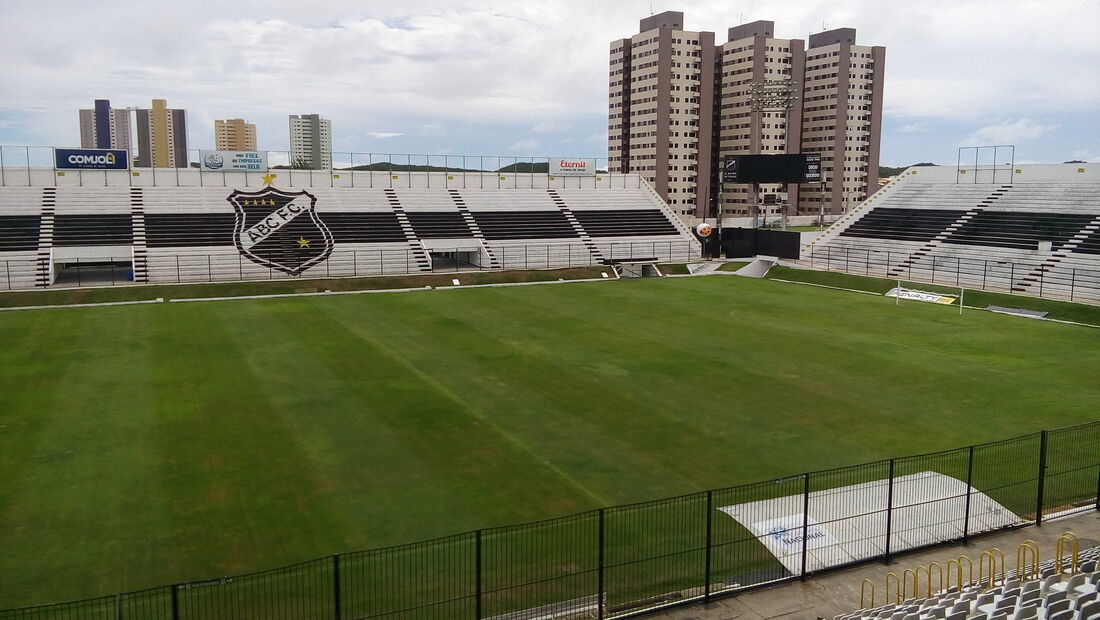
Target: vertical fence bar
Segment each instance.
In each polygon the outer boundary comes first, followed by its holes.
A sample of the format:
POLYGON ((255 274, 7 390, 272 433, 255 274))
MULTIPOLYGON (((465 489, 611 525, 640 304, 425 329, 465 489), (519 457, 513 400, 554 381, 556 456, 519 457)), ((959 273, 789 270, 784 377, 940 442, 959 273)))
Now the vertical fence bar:
POLYGON ((1096 496, 1096 502, 1095 507, 1097 511, 1100 511, 1100 464, 1099 462, 1097 467, 1098 471, 1097 481, 1096 496))
POLYGON ((605 548, 605 508, 600 508, 598 512, 598 567, 597 590, 597 620, 603 620, 604 616, 604 601, 606 553, 605 548))
POLYGON ((1075 278, 1076 270, 1075 268, 1071 270, 1070 298, 1070 301, 1073 301, 1074 296, 1075 282, 1075 278))
POLYGON ((333 592, 334 614, 335 620, 341 620, 341 610, 342 606, 341 601, 340 557, 339 554, 332 555, 333 571, 333 592))
POLYGON ((178 620, 180 616, 179 613, 178 593, 179 587, 178 585, 171 585, 171 616, 172 620, 178 620))
POLYGON ((483 559, 482 542, 483 530, 477 529, 475 535, 475 543, 476 547, 475 554, 475 616, 476 620, 480 620, 483 615, 483 572, 482 567, 483 559))
POLYGON ((1042 525, 1042 515, 1044 500, 1044 487, 1046 470, 1047 450, 1047 431, 1043 430, 1040 434, 1040 446, 1036 505, 1036 525, 1042 525))
POLYGON ((892 522, 893 500, 894 486, 895 464, 895 459, 890 459, 889 464, 887 506, 887 515, 884 554, 884 562, 889 565, 892 537, 892 522))
POLYGON ((968 450, 967 489, 965 504, 965 508, 963 534, 963 539, 964 545, 969 543, 969 526, 971 507, 972 488, 973 480, 973 474, 974 452, 975 448, 972 444, 968 450))
POLYGON ((706 513, 706 537, 705 556, 704 579, 704 602, 709 604, 711 595, 712 569, 712 551, 713 529, 713 490, 707 490, 706 513))
POLYGON ((810 473, 803 474, 804 481, 803 490, 803 504, 804 516, 802 530, 801 569, 801 580, 805 582, 807 574, 808 560, 807 556, 808 552, 808 516, 810 496, 810 473))

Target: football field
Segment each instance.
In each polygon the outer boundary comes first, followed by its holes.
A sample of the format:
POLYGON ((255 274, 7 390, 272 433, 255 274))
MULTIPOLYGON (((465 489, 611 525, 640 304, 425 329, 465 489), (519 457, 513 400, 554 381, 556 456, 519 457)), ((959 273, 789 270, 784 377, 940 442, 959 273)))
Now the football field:
POLYGON ((86 597, 269 568, 338 552, 370 548, 877 459, 962 446, 1096 419, 1100 395, 1100 330, 941 306, 763 280, 714 276, 500 288, 2 312, 0 325, 0 608, 86 597))

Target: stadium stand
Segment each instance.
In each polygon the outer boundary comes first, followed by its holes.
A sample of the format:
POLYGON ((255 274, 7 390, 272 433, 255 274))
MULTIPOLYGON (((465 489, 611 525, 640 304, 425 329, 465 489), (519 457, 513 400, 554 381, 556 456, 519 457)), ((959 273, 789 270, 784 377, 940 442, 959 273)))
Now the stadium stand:
POLYGON ((907 620, 939 619, 946 620, 1080 620, 1100 618, 1100 573, 1097 569, 1100 547, 1092 547, 1081 552, 1076 565, 1063 565, 1055 558, 1038 564, 1034 569, 1011 570, 925 597, 916 597, 873 608, 835 616, 833 620, 869 620, 874 619, 907 620))
POLYGON ((805 248, 801 259, 814 267, 895 278, 1054 297, 1100 301, 1100 183, 1052 181, 987 184, 957 184, 912 173, 911 169, 843 218, 805 248))
MULTIPOLYGON (((690 232, 647 185, 639 182, 635 188, 602 189, 389 188, 308 187, 321 228, 309 224, 309 217, 297 216, 295 227, 262 239, 263 260, 257 260, 236 240, 242 224, 230 199, 237 190, 246 201, 241 209, 259 221, 273 208, 248 202, 266 188, 135 186, 0 187, 0 288, 12 289, 72 283, 60 276, 73 267, 110 265, 113 283, 117 269, 137 282, 231 281, 285 277, 332 277, 403 274, 433 271, 442 263, 450 269, 539 269, 630 261, 686 261, 699 257, 700 247, 690 232), (327 234, 298 233, 327 229, 327 234)), ((282 189, 286 201, 301 189, 282 189)))

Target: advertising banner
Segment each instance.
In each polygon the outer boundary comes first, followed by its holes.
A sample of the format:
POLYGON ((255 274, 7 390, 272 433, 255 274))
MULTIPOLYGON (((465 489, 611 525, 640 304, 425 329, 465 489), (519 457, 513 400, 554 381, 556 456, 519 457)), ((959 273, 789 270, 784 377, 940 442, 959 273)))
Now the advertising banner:
POLYGON ((55 168, 60 169, 85 169, 108 170, 125 170, 129 168, 129 159, 127 150, 117 149, 59 149, 54 149, 55 159, 55 168))
POLYGON ((551 159, 549 163, 549 176, 595 176, 596 172, 596 163, 595 159, 569 159, 559 158, 557 159, 551 159))
POLYGON ((942 304, 951 304, 955 302, 956 297, 937 293, 933 293, 916 290, 902 289, 896 287, 885 293, 886 297, 898 297, 902 299, 914 300, 942 304))
POLYGON ((202 171, 267 171, 267 153, 258 151, 228 151, 200 150, 200 165, 202 171))

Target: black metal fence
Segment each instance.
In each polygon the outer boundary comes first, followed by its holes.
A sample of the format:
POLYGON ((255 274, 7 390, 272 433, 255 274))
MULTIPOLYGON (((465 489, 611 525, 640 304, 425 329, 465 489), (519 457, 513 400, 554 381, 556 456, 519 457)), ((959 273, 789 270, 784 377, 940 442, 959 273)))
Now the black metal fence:
POLYGON ((261 618, 290 619, 434 618, 506 619, 567 617, 585 614, 599 618, 617 618, 693 601, 703 601, 868 560, 887 559, 900 552, 1083 511, 1100 510, 1100 421, 952 450, 886 460, 648 502, 605 508, 534 523, 484 529, 417 543, 335 555, 277 569, 65 603, 0 611, 0 619, 103 620, 137 619, 168 620, 261 618))
POLYGON ((986 290, 1016 293, 1063 300, 1100 301, 1100 271, 1071 267, 1058 260, 1006 261, 902 252, 881 251, 855 247, 833 246, 828 244, 822 247, 805 247, 801 258, 814 268, 832 270, 848 273, 986 290))

